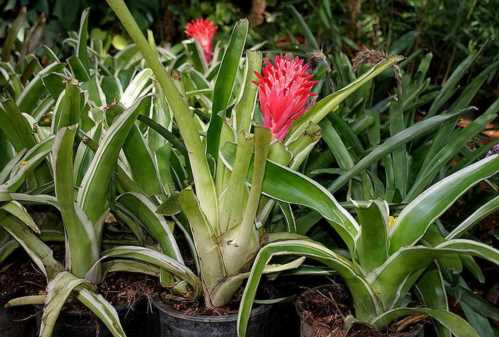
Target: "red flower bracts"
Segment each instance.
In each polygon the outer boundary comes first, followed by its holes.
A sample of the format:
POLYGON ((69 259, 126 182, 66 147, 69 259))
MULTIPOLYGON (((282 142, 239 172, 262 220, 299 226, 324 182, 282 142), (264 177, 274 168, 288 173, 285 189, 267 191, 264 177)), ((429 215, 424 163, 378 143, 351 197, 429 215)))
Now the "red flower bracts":
POLYGON ((273 63, 266 61, 261 73, 256 73, 258 79, 255 83, 258 87, 258 94, 260 107, 263 117, 263 121, 264 127, 271 129, 273 136, 277 139, 281 141, 285 138, 293 121, 302 116, 308 106, 309 98, 317 95, 311 92, 311 90, 317 81, 312 80, 312 76, 309 72, 309 67, 303 60, 298 57, 293 58, 285 56, 276 56, 273 63))
POLYGON ((203 50, 205 58, 208 63, 211 61, 213 53, 213 37, 217 31, 217 27, 215 25, 212 21, 208 19, 198 18, 187 23, 186 27, 185 32, 188 37, 192 38, 200 44, 203 50))

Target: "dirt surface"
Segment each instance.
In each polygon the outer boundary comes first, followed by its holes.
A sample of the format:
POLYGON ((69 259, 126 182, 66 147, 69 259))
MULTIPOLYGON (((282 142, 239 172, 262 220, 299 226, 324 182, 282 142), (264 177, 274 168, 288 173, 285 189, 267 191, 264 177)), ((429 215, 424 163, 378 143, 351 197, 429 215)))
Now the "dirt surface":
POLYGON ((304 337, 412 337, 416 335, 420 328, 426 321, 423 316, 411 316, 394 324, 387 331, 380 331, 366 324, 356 322, 351 325, 350 329, 346 328, 345 319, 352 314, 352 304, 350 296, 345 287, 337 283, 333 283, 326 286, 310 289, 301 295, 297 300, 297 307, 303 318, 309 327, 304 337))
POLYGON ((136 273, 111 273, 98 287, 98 292, 102 295, 115 306, 120 306, 124 305, 128 306, 132 306, 136 303, 144 299, 150 302, 153 296, 160 288, 159 283, 155 277, 136 273))
POLYGON ((0 304, 2 305, 9 300, 16 297, 31 295, 43 294, 46 287, 46 281, 44 276, 38 269, 35 264, 30 261, 24 254, 19 254, 15 253, 0 267, 0 304))

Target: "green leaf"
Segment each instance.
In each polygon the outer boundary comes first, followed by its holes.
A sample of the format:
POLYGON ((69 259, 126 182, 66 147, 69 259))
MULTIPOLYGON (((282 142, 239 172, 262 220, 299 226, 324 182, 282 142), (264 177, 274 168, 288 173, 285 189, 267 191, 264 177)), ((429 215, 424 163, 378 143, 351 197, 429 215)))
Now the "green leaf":
POLYGON ((184 144, 183 144, 181 140, 176 137, 173 133, 159 124, 153 120, 143 115, 139 115, 138 120, 150 127, 153 130, 159 134, 168 141, 178 150, 187 157, 188 154, 184 144))
POLYGON ((53 256, 52 250, 42 241, 23 223, 15 217, 2 212, 0 212, 0 224, 23 248, 40 270, 46 276, 48 280, 52 279, 59 272, 63 269, 57 260, 53 256))
POLYGON ((241 96, 238 103, 234 106, 234 112, 236 128, 237 133, 243 131, 250 132, 251 123, 256 106, 257 92, 257 87, 253 82, 257 80, 256 74, 255 73, 260 71, 262 63, 262 55, 258 52, 248 51, 246 55, 246 62, 245 69, 244 86, 241 92, 241 96))
POLYGON ((472 53, 464 60, 458 65, 454 71, 440 91, 438 95, 433 102, 428 112, 427 117, 431 117, 436 114, 443 106, 452 96, 455 92, 458 84, 461 79, 469 68, 475 61, 478 56, 478 53, 472 53))
POLYGON ((99 243, 92 224, 75 204, 73 177, 73 150, 74 138, 77 130, 76 126, 61 128, 56 136, 53 148, 53 159, 55 192, 62 218, 67 240, 66 244, 69 251, 69 259, 65 262, 69 265, 69 270, 77 277, 84 277, 98 257, 98 247, 99 243))
MULTIPOLYGON (((428 307, 435 309, 439 309, 448 311, 447 293, 446 293, 444 281, 437 264, 432 268, 428 269, 419 280, 417 284, 417 288, 422 298, 424 304, 428 307)), ((451 337, 451 333, 447 328, 437 321, 435 327, 438 337, 451 337)))
POLYGON ((223 190, 220 195, 220 204, 219 229, 221 233, 225 233, 230 229, 241 225, 245 211, 249 207, 248 202, 248 189, 246 184, 249 165, 253 154, 254 140, 253 136, 246 136, 242 133, 238 140, 238 144, 236 154, 236 158, 232 172, 223 190))
POLYGON ((446 238, 448 240, 454 239, 460 237, 468 232, 483 219, 497 211, 499 208, 499 195, 490 200, 484 204, 467 218, 447 235, 446 238))
POLYGON ((149 147, 147 146, 146 141, 138 126, 133 125, 123 146, 124 152, 130 167, 133 178, 142 189, 145 192, 150 196, 159 194, 161 193, 160 182, 158 179, 159 173, 155 163, 153 155, 149 147))
POLYGON ((78 194, 77 203, 85 213, 94 226, 103 215, 107 208, 108 192, 112 175, 117 163, 120 151, 131 129, 135 124, 135 119, 140 111, 139 107, 142 101, 138 101, 134 105, 118 116, 111 126, 104 134, 90 166, 82 181, 81 187, 78 194))
POLYGON ((61 310, 73 290, 80 285, 86 285, 87 287, 90 285, 87 280, 76 277, 68 272, 64 271, 56 275, 57 276, 52 280, 51 280, 47 286, 47 296, 41 320, 39 336, 42 337, 51 337, 57 320, 61 310))
MULTIPOLYGON (((94 157, 94 150, 89 147, 86 143, 90 143, 84 137, 78 146, 75 157, 74 162, 74 183, 76 186, 80 186, 84 176, 88 169, 94 157)), ((103 130, 102 123, 99 123, 89 131, 88 135, 90 138, 88 139, 100 139, 103 130)))
POLYGON ((289 10, 290 8, 291 12, 295 18, 298 22, 308 42, 313 50, 317 51, 321 50, 320 49, 319 45, 312 32, 308 25, 306 23, 303 17, 296 9, 293 5, 289 5, 289 10))
POLYGON ((238 71, 245 45, 249 27, 249 20, 243 19, 236 24, 233 30, 219 69, 214 89, 212 107, 211 118, 207 133, 207 152, 213 159, 217 160, 220 143, 220 135, 222 128, 223 118, 226 114, 226 111, 229 106, 234 88, 238 71))
POLYGON ((40 194, 35 195, 22 193, 11 193, 4 191, 0 191, 0 202, 12 201, 14 200, 22 202, 24 204, 29 204, 40 205, 51 206, 58 210, 59 207, 56 198, 50 195, 40 194))
POLYGON ((345 281, 350 291, 357 295, 353 298, 356 316, 358 319, 371 319, 378 311, 378 306, 376 296, 371 290, 368 284, 360 275, 356 273, 354 267, 350 261, 319 244, 311 241, 295 240, 288 240, 269 244, 260 250, 255 260, 248 279, 239 308, 237 329, 239 337, 244 337, 246 334, 246 330, 257 289, 264 270, 266 266, 273 256, 291 255, 296 256, 304 256, 312 259, 324 264, 339 273, 345 281))
POLYGON ((19 151, 26 148, 30 148, 36 144, 36 140, 31 126, 25 116, 23 116, 21 112, 13 101, 10 99, 0 104, 0 128, 3 132, 16 151, 19 151))
POLYGON ((190 60, 195 70, 202 73, 206 73, 208 66, 202 48, 195 40, 189 40, 182 42, 186 50, 190 60))
POLYGON ((27 10, 25 6, 22 6, 16 18, 12 23, 10 28, 8 31, 7 36, 3 42, 2 53, 2 58, 4 62, 10 62, 11 53, 15 45, 16 40, 19 32, 25 23, 26 20, 27 10))
POLYGON ((116 272, 137 273, 141 274, 148 275, 159 278, 160 274, 160 269, 156 266, 138 261, 122 259, 115 259, 102 263, 102 278, 105 279, 107 274, 116 272))
POLYGON ((398 308, 386 312, 374 320, 373 324, 379 328, 388 326, 390 322, 402 317, 416 313, 423 314, 431 317, 450 330, 455 337, 480 337, 474 329, 463 319, 457 315, 445 310, 426 308, 398 308))
POLYGON ((40 230, 29 213, 19 202, 15 201, 11 201, 4 205, 0 206, 0 209, 14 216, 22 222, 26 224, 31 230, 37 234, 40 234, 40 230))
POLYGON ((356 240, 356 253, 362 269, 368 272, 378 267, 384 263, 388 256, 388 233, 387 235, 388 225, 389 209, 387 203, 379 200, 370 201, 366 203, 356 202, 352 200, 357 212, 360 226, 360 232, 356 240))
POLYGON ((93 312, 95 316, 99 318, 109 330, 114 337, 127 337, 121 325, 120 320, 116 311, 114 307, 100 295, 84 287, 80 286, 76 290, 78 293, 77 297, 80 302, 93 312))
POLYGON ((52 130, 55 134, 60 128, 80 123, 81 94, 78 86, 78 82, 74 81, 68 81, 65 89, 58 98, 54 111, 52 130))
POLYGON ((17 249, 21 246, 20 245, 17 241, 12 239, 2 243, 0 243, 0 264, 3 264, 6 259, 17 249))
POLYGON ((5 183, 6 190, 10 192, 14 192, 18 190, 25 181, 28 175, 34 171, 42 163, 43 163, 47 156, 51 151, 50 147, 44 145, 51 145, 53 138, 50 138, 44 143, 37 144, 32 150, 37 150, 26 153, 25 158, 18 163, 18 166, 15 171, 12 171, 12 176, 5 183))
POLYGON ((487 260, 496 265, 499 265, 499 250, 493 247, 487 245, 483 243, 470 240, 462 239, 453 239, 445 242, 437 246, 437 248, 446 249, 450 249, 458 251, 462 254, 477 256, 487 260))
POLYGON ((122 258, 140 261, 146 263, 153 265, 166 270, 191 285, 194 291, 194 296, 198 295, 202 288, 201 280, 187 267, 173 258, 154 250, 147 248, 135 246, 119 246, 103 252, 100 261, 111 258, 122 258))
POLYGON ((396 252, 400 247, 409 246, 417 242, 424 234, 433 221, 446 211, 459 197, 470 188, 482 180, 487 178, 499 172, 499 155, 495 155, 484 159, 457 172, 445 178, 431 187, 421 194, 403 209, 390 233, 390 252, 396 252))
POLYGON ((287 231, 291 233, 296 233, 297 231, 297 227, 295 217, 292 209, 290 204, 281 202, 279 202, 279 206, 284 217, 285 222, 287 227, 287 231))
POLYGON ((460 254, 476 256, 486 259, 499 266, 499 250, 478 242, 467 240, 455 240, 445 241, 434 248, 419 246, 402 248, 388 258, 384 264, 368 276, 370 282, 379 294, 385 308, 392 308, 395 303, 404 295, 400 290, 410 288, 410 283, 417 280, 409 278, 411 274, 416 271, 425 268, 435 259, 455 254, 460 254))
POLYGON ((115 200, 119 203, 145 227, 149 231, 151 235, 160 245, 164 253, 174 259, 181 263, 184 263, 181 253, 171 230, 163 216, 157 214, 156 212, 157 206, 152 201, 142 194, 130 192, 121 195, 115 200))
POLYGON ((44 89, 43 78, 49 74, 56 72, 60 72, 64 69, 64 65, 60 63, 52 63, 46 67, 35 76, 24 89, 21 93, 19 97, 17 98, 16 103, 20 111, 31 115, 35 108, 39 100, 46 92, 44 89))
POLYGON ((149 85, 153 77, 153 73, 151 69, 146 68, 141 71, 131 80, 120 99, 120 103, 126 108, 131 107, 140 97, 145 95, 150 89, 149 85))
POLYGON ((82 12, 79 32, 78 35, 78 41, 77 46, 76 55, 81 61, 83 65, 86 69, 90 69, 90 61, 87 49, 88 39, 89 41, 88 28, 88 21, 89 13, 90 9, 88 8, 82 12))

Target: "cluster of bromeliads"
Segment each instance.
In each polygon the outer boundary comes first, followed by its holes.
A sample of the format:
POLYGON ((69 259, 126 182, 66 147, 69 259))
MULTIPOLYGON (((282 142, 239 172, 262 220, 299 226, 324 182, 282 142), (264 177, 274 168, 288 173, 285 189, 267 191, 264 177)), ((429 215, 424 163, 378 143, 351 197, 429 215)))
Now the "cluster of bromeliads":
MULTIPOLYGON (((448 310, 445 275, 457 276, 464 268, 483 279, 476 256, 499 265, 499 251, 480 242, 460 238, 499 206, 499 197, 494 197, 451 231, 444 231, 438 219, 467 190, 499 172, 499 155, 475 156, 460 166, 443 166, 498 113, 498 101, 465 129, 456 130, 454 125, 488 75, 481 75, 446 113, 438 113, 455 88, 459 75, 435 97, 435 103, 422 121, 405 117, 406 110, 418 108, 411 101, 429 84, 425 79, 429 58, 422 61, 416 78, 401 77, 399 99, 366 115, 368 121, 389 108, 390 137, 381 143, 379 128, 368 134, 380 145, 367 152, 356 137, 363 130, 360 122, 353 127, 338 115, 341 109, 365 109, 373 78, 389 72, 402 58, 386 57, 371 67, 365 65, 358 77, 352 73, 342 88, 315 100, 324 82, 301 58, 278 55, 263 63, 260 51, 244 49, 249 26, 245 19, 236 24, 227 43, 212 46, 217 29, 210 21, 200 19, 187 24, 186 33, 191 39, 174 51, 156 47, 152 36, 144 37, 122 0, 107 0, 135 44, 111 57, 88 37, 88 12, 83 13, 80 32, 66 41, 76 52, 64 62, 46 47, 47 67, 41 68, 35 57, 1 64, 2 98, 0 105, 0 262, 21 246, 47 279, 46 293, 9 300, 8 306, 43 304, 39 330, 42 337, 50 337, 66 301, 80 302, 97 316, 113 336, 126 336, 116 310, 95 288, 112 272, 131 272, 157 276, 164 291, 188 302, 201 302, 213 310, 239 300, 237 336, 262 335, 261 325, 251 323, 264 305, 253 308, 262 275, 272 280, 282 274, 335 273, 351 294, 351 315, 338 325, 345 335, 360 322, 382 331, 403 317, 417 314, 432 318, 438 336, 479 336, 466 320, 448 310), (328 189, 300 170, 316 152, 316 146, 322 138, 332 151, 322 150, 317 159, 324 162, 323 151, 333 156, 339 167, 322 173, 339 175, 328 189), (416 179, 408 177, 409 142, 416 139, 426 146, 416 179), (48 229, 34 222, 30 209, 41 206, 60 215, 61 227, 48 229), (325 232, 339 240, 331 248, 305 235, 319 221, 329 224, 331 230, 325 232), (52 240, 64 241, 64 263, 54 257, 52 240), (331 194, 348 186, 348 203, 339 203, 331 194), (390 216, 389 202, 400 200, 395 216, 390 216), (294 220, 295 211, 303 212, 307 222, 294 220), (386 170, 386 179, 380 179, 372 172, 386 170), (422 136, 433 132, 433 142, 423 141, 422 136)), ((218 323, 215 318, 199 335, 208 336, 218 323)), ((231 320, 227 336, 236 334, 236 320, 231 320)), ((180 336, 178 328, 162 326, 180 336)))

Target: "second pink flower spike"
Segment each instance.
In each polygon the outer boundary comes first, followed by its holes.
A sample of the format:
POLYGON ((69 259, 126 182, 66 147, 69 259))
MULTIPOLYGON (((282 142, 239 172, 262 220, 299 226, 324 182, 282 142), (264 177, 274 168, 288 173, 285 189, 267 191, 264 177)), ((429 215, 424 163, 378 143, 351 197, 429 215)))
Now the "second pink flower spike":
POLYGON ((199 43, 203 50, 205 58, 208 64, 211 60, 213 55, 213 40, 214 36, 217 31, 217 27, 212 21, 208 19, 199 18, 191 21, 187 23, 186 27, 185 32, 188 37, 192 38, 199 43))

